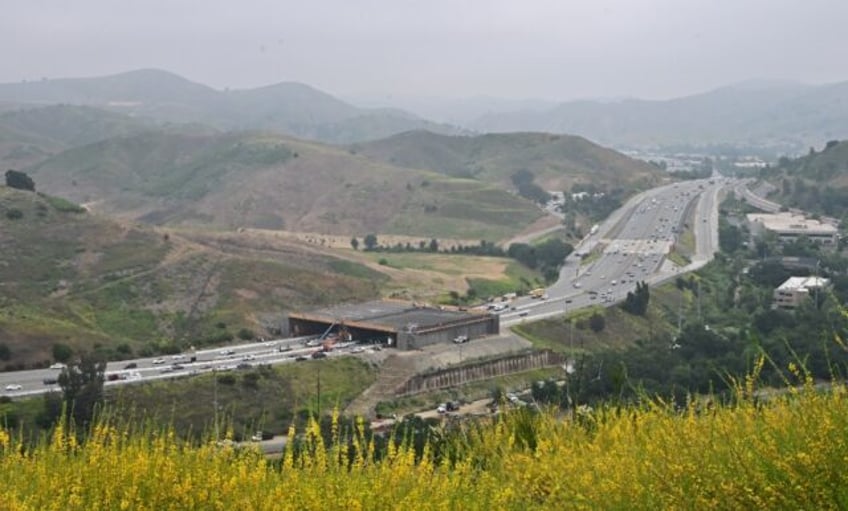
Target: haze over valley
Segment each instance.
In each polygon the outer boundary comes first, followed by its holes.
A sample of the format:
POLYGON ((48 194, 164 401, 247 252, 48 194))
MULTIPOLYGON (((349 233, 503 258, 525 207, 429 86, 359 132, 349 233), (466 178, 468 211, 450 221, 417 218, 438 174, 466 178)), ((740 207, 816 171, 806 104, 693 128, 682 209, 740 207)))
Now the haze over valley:
POLYGON ((0 44, 9 54, 0 71, 0 489, 2 509, 328 509, 445 509, 839 509, 846 503, 848 326, 848 77, 844 65, 846 2, 609 0, 581 4, 549 1, 313 2, 90 2, 78 3, 14 2, 0 15, 0 44))

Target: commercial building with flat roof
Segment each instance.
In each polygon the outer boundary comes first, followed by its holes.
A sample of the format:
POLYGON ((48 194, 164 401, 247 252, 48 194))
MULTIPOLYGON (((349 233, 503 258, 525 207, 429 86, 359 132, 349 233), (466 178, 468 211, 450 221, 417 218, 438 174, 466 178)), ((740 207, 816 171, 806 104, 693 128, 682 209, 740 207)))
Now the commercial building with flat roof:
POLYGON ((775 233, 781 243, 791 243, 803 235, 813 242, 829 248, 836 249, 838 238, 838 230, 836 226, 790 212, 772 213, 753 213, 746 216, 752 238, 760 237, 767 232, 775 233))
POLYGON ((805 300, 813 293, 827 289, 831 285, 828 278, 812 277, 790 277, 775 290, 773 296, 773 308, 788 309, 794 309, 805 300))
POLYGON ((404 350, 415 349, 431 344, 450 342, 462 336, 470 339, 499 333, 499 317, 495 314, 471 312, 417 305, 413 303, 392 301, 373 301, 364 303, 342 305, 309 312, 294 312, 289 315, 288 320, 290 333, 295 336, 314 335, 346 331, 353 340, 378 343, 404 350))

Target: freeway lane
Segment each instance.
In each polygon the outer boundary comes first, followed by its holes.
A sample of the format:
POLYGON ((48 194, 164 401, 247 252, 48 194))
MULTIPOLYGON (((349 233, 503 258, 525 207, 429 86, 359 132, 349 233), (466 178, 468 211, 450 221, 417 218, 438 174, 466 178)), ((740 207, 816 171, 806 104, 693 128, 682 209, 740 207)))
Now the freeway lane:
POLYGON ((642 280, 654 285, 685 272, 699 268, 711 260, 718 247, 718 194, 730 182, 722 178, 677 183, 653 189, 636 196, 601 225, 597 233, 584 239, 566 260, 557 282, 547 289, 547 299, 539 300, 523 297, 513 302, 511 309, 501 314, 501 325, 508 326, 523 321, 559 315, 565 312, 595 304, 609 306, 621 300, 642 280), (689 217, 696 242, 692 263, 681 269, 666 259, 689 217), (581 264, 580 254, 589 253, 594 250, 601 252, 590 264, 581 264))
MULTIPOLYGON (((300 337, 202 350, 195 351, 196 362, 190 362, 189 353, 171 356, 153 357, 107 363, 106 374, 124 375, 128 378, 105 382, 110 386, 149 380, 179 377, 206 372, 232 370, 240 363, 259 364, 277 364, 294 362, 297 356, 309 356, 321 347, 307 344, 308 337, 300 337), (173 364, 178 364, 179 368, 175 369, 173 364)), ((60 373, 60 369, 41 369, 0 373, 0 394, 13 397, 39 394, 59 389, 55 383, 46 384, 44 380, 56 379, 60 373), (9 391, 5 390, 8 385, 21 385, 22 389, 9 391)), ((327 356, 337 356, 349 353, 355 347, 340 344, 327 356)))

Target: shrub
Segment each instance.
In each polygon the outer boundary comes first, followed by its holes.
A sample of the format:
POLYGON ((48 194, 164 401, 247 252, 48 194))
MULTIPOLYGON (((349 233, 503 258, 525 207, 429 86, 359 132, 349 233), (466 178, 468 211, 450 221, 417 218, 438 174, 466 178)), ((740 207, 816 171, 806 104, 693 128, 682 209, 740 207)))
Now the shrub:
POLYGON ((593 332, 598 333, 604 330, 605 326, 605 317, 601 314, 595 311, 589 319, 589 326, 593 332))

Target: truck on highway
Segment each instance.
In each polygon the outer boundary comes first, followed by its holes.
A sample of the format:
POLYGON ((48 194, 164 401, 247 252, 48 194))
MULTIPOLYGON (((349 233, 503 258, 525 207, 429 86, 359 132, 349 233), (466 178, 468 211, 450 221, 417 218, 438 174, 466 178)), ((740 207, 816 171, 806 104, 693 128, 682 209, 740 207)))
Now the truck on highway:
POLYGON ((599 229, 599 225, 597 224, 596 224, 592 226, 590 230, 590 235, 593 235, 597 233, 599 229))
POLYGON ((538 288, 533 290, 529 292, 529 294, 531 298, 538 299, 542 298, 545 294, 545 289, 543 288, 538 288))

